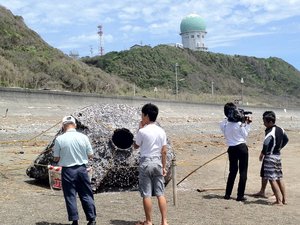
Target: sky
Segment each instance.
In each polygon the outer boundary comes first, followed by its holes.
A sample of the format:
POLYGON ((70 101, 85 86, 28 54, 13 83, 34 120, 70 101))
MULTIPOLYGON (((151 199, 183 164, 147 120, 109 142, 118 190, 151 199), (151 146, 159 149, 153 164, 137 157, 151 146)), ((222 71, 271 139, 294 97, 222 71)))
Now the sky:
POLYGON ((63 0, 0 0, 0 4, 10 10, 15 15, 22 16, 27 26, 36 32, 49 44, 67 54, 76 53, 81 57, 99 55, 100 38, 97 32, 100 24, 103 28, 102 45, 104 53, 127 50, 135 44, 149 45, 153 47, 160 44, 181 43, 180 28, 181 19, 190 14, 197 14, 205 21, 207 33, 205 37, 205 44, 210 52, 236 55, 253 56, 259 58, 277 57, 282 59, 300 70, 300 0, 174 0, 63 0))

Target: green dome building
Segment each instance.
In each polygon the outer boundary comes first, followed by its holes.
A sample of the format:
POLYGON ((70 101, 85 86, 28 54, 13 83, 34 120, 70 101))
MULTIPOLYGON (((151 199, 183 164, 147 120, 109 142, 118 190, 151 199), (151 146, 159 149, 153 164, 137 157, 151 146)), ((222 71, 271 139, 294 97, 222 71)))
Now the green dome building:
POLYGON ((195 51, 203 51, 207 50, 207 47, 205 47, 204 40, 206 33, 206 26, 204 21, 199 15, 195 14, 190 14, 182 19, 180 26, 180 34, 182 38, 182 44, 184 48, 188 48, 195 51))

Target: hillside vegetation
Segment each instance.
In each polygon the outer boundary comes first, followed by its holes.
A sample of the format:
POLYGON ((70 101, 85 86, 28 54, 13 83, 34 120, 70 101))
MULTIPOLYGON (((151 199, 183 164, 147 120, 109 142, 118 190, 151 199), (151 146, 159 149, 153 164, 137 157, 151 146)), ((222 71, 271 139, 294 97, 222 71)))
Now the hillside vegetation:
POLYGON ((165 45, 161 45, 154 47, 144 46, 120 52, 109 52, 103 56, 87 57, 76 60, 47 44, 38 34, 27 27, 22 17, 13 15, 9 10, 0 6, 0 87, 18 87, 36 89, 47 89, 66 90, 76 92, 98 93, 104 95, 125 95, 130 96, 134 95, 152 98, 159 98, 219 103, 239 98, 243 95, 253 103, 258 104, 283 102, 287 99, 295 105, 300 105, 300 72, 289 64, 278 58, 272 57, 266 59, 236 55, 232 56, 208 52, 194 52, 190 50, 177 48, 165 45), (176 93, 175 64, 178 77, 178 97, 176 93), (240 84, 243 77, 244 83, 240 84))
POLYGON ((128 91, 129 85, 120 78, 110 75, 98 68, 90 67, 78 60, 72 59, 57 49, 53 48, 43 41, 37 33, 29 29, 25 24, 22 17, 13 15, 10 11, 5 8, 0 6, 0 85, 4 87, 17 87, 37 89, 42 88, 74 91, 81 92, 95 92, 105 94, 121 94, 128 91))
POLYGON ((179 92, 190 92, 198 94, 203 93, 211 93, 213 84, 215 93, 221 95, 238 95, 241 91, 241 77, 244 81, 243 88, 244 95, 256 95, 295 96, 300 97, 300 72, 284 61, 278 58, 273 57, 265 59, 237 55, 233 56, 208 52, 196 52, 164 45, 160 45, 153 48, 146 46, 125 51, 117 52, 111 52, 105 55, 92 58, 84 58, 83 61, 88 64, 98 67, 110 74, 115 74, 129 81, 134 83, 141 88, 151 90, 155 87, 164 88, 175 90, 175 64, 178 63, 178 82, 179 92))

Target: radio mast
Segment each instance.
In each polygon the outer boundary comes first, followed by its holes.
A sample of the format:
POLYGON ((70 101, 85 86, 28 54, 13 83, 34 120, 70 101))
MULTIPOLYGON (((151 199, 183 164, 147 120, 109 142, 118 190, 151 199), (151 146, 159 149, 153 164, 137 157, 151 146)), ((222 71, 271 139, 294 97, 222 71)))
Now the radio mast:
POLYGON ((102 25, 98 25, 98 30, 97 34, 98 32, 100 42, 99 47, 99 54, 100 56, 104 55, 103 40, 103 32, 102 27, 103 29, 102 25))

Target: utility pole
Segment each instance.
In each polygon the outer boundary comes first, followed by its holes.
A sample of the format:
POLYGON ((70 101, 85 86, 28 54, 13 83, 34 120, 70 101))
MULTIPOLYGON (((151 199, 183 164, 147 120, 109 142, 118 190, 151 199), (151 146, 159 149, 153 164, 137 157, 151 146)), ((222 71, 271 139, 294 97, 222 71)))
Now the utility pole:
POLYGON ((93 46, 90 46, 90 57, 93 57, 93 46))
POLYGON ((133 96, 137 95, 136 94, 136 86, 134 82, 133 87, 133 96))
POLYGON ((176 99, 178 99, 178 72, 177 69, 178 71, 178 66, 179 66, 177 62, 175 65, 175 80, 176 94, 176 99))
POLYGON ((241 98, 242 106, 244 104, 243 97, 243 88, 244 80, 242 76, 240 83, 241 83, 241 98))
POLYGON ((97 32, 99 36, 100 43, 99 44, 99 55, 102 56, 104 55, 103 40, 103 27, 102 25, 98 25, 97 28, 98 28, 98 32, 97 32))

